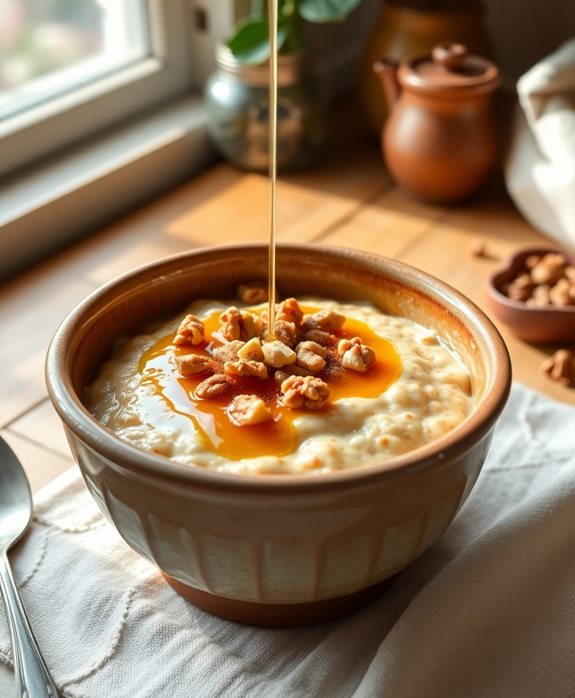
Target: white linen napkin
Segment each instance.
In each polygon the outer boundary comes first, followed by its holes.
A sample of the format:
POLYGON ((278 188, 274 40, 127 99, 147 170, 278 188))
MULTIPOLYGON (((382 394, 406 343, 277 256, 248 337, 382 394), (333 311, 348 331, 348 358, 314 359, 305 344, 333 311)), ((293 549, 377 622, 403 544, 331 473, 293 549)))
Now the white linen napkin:
POLYGON ((533 225, 560 243, 575 246, 575 38, 530 69, 518 82, 517 89, 520 107, 517 114, 510 148, 504 168, 507 187, 518 208, 533 225))
MULTIPOLYGON (((184 601, 164 582, 153 567, 130 550, 98 512, 76 470, 69 471, 37 495, 33 528, 11 557, 30 620, 62 695, 72 698, 177 698, 225 696, 329 697, 458 698, 564 698, 575 696, 575 410, 515 384, 483 470, 471 496, 441 540, 399 576, 391 589, 377 601, 351 616, 315 627, 277 630, 248 627, 218 619, 184 601)), ((11 665, 9 634, 0 611, 0 662, 11 665)))

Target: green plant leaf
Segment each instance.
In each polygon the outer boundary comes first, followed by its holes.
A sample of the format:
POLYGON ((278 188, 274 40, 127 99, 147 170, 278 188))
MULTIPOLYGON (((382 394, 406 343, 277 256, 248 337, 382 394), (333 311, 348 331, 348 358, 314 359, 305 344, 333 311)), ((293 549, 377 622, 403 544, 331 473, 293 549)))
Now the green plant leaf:
POLYGON ((361 0, 300 0, 298 7, 300 15, 307 21, 317 23, 332 22, 343 21, 359 4, 361 0))
MULTIPOLYGON (((270 52, 270 48, 268 38, 268 28, 266 19, 259 19, 248 18, 237 25, 234 33, 227 42, 227 44, 233 54, 238 61, 249 64, 257 64, 265 62, 269 58, 270 52)), ((286 42, 287 34, 286 27, 279 25, 278 29, 277 44, 279 52, 286 42)))

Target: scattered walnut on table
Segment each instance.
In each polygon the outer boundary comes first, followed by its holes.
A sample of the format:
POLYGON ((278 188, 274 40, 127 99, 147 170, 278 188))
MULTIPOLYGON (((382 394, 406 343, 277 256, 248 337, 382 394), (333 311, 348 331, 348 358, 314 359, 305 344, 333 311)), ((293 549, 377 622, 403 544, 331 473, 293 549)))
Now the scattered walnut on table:
POLYGON ((562 349, 557 351, 550 357, 545 360, 541 365, 541 370, 547 374, 552 379, 567 385, 571 385, 575 384, 575 356, 570 350, 562 349))
POLYGON ((309 376, 301 377, 293 375, 287 378, 281 385, 281 391, 283 394, 282 402, 288 407, 297 409, 303 407, 314 410, 322 408, 329 398, 330 393, 328 386, 324 381, 317 377, 309 376))
POLYGON ((481 238, 475 238, 469 245, 469 253, 472 257, 477 258, 489 258, 489 253, 487 244, 485 240, 481 238))
POLYGON ((178 371, 183 377, 186 377, 207 371, 210 367, 210 358, 204 355, 197 354, 193 354, 176 355, 176 363, 178 371))
POLYGON ((195 394, 198 397, 202 399, 213 399, 223 397, 231 391, 233 387, 233 381, 226 375, 218 373, 211 376, 203 381, 196 387, 195 394))
POLYGON ((241 394, 236 396, 229 405, 228 409, 228 413, 232 421, 238 426, 249 426, 264 423, 270 421, 273 417, 272 412, 262 399, 254 395, 241 394))
POLYGON ((174 344, 179 346, 184 345, 198 345, 204 341, 204 325, 202 321, 192 314, 187 314, 178 327, 174 340, 174 344))

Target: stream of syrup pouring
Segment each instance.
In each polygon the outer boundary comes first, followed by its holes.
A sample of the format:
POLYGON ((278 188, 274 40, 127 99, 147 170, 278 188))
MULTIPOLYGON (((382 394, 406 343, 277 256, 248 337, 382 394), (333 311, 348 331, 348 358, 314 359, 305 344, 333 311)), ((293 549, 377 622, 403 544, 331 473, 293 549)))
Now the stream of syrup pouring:
MULTIPOLYGON (((294 450, 297 445, 297 434, 292 422, 304 413, 283 406, 277 399, 278 388, 274 379, 238 378, 236 393, 256 394, 273 404, 274 417, 272 421, 247 427, 236 426, 229 418, 227 408, 231 398, 204 400, 195 397, 195 390, 206 375, 185 378, 180 376, 175 366, 174 355, 191 352, 210 356, 212 350, 225 342, 218 331, 220 314, 216 313, 204 321, 207 344, 191 347, 173 347, 174 334, 163 337, 142 355, 138 368, 143 386, 152 387, 152 399, 144 401, 148 417, 153 422, 163 418, 161 403, 156 400, 158 395, 168 407, 175 423, 180 419, 191 420, 204 448, 230 460, 237 460, 262 456, 283 456, 294 450)), ((339 339, 358 336, 376 352, 377 362, 366 375, 349 371, 322 371, 318 376, 328 382, 330 390, 330 404, 342 397, 376 397, 396 380, 401 372, 401 360, 392 344, 374 333, 366 323, 349 318, 337 334, 339 339)), ((270 45, 269 132, 270 168, 270 228, 268 274, 268 327, 273 328, 275 324, 275 245, 276 223, 277 135, 277 36, 278 0, 268 0, 268 14, 270 45)), ((314 313, 318 308, 301 306, 305 313, 314 313)), ((321 411, 327 419, 332 406, 321 411)), ((267 339, 274 339, 271 328, 267 339)))

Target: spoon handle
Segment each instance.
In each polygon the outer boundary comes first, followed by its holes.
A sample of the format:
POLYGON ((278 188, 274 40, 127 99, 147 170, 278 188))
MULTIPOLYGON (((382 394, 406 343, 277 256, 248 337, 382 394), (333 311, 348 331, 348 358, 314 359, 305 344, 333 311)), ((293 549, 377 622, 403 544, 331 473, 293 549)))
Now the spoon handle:
POLYGON ((39 649, 31 629, 14 581, 7 556, 5 552, 0 557, 0 589, 4 597, 11 635, 14 655, 14 667, 18 698, 58 698, 58 691, 50 675, 39 649))

